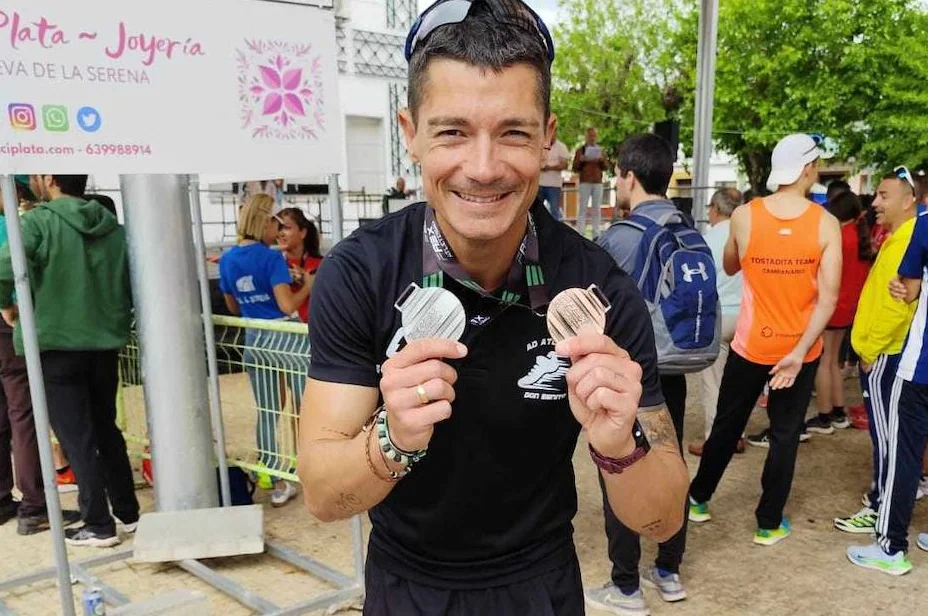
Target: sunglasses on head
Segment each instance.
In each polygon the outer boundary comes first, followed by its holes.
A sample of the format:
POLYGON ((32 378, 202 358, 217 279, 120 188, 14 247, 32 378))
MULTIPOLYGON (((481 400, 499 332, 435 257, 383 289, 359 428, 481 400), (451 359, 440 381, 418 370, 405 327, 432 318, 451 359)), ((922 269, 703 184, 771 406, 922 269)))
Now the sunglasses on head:
MULTIPOLYGON (((473 5, 474 0, 438 0, 422 13, 413 24, 407 37, 405 47, 405 59, 409 62, 418 44, 425 39, 439 27, 464 21, 473 5)), ((516 26, 540 36, 545 46, 549 63, 554 61, 554 44, 548 28, 537 14, 528 6, 520 0, 486 0, 486 4, 497 21, 504 24, 516 26)))
POLYGON ((916 192, 916 187, 914 179, 911 173, 906 166, 898 166, 893 170, 893 174, 899 179, 903 180, 909 185, 913 192, 916 192))
POLYGON ((822 135, 817 133, 813 133, 808 136, 814 141, 814 145, 803 153, 803 155, 807 155, 817 149, 821 148, 825 141, 825 137, 822 135))

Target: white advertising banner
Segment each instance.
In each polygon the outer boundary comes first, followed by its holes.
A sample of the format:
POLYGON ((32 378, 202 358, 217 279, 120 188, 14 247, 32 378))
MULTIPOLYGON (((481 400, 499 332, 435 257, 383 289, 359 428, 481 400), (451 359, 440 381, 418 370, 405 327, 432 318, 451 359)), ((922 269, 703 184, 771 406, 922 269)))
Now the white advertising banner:
POLYGON ((0 173, 216 173, 255 178, 278 177, 341 172, 342 129, 337 92, 337 54, 334 12, 315 7, 251 0, 0 0, 0 173))

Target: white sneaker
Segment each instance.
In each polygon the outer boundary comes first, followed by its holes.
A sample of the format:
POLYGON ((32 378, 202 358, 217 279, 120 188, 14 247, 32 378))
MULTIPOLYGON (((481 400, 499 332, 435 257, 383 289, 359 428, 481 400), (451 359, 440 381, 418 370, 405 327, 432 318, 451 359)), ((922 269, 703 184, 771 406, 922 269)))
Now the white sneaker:
POLYGON ((136 532, 138 525, 138 520, 132 523, 127 523, 123 522, 117 518, 115 518, 121 525, 124 533, 129 534, 133 534, 136 532))
POLYGON ((298 492, 295 486, 290 481, 285 481, 283 484, 283 488, 274 489, 271 495, 271 502, 274 507, 280 507, 284 505, 296 496, 298 492))
POLYGON ((586 606, 620 616, 649 616, 650 612, 639 587, 632 594, 626 595, 611 582, 599 588, 584 590, 584 595, 586 606))

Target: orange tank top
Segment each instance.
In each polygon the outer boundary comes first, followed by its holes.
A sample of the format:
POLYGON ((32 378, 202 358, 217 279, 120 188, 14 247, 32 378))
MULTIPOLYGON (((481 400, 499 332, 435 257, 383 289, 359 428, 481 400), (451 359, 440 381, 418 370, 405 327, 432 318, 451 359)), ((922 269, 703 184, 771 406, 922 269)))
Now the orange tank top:
MULTIPOLYGON (((749 203, 751 214, 751 229, 747 249, 741 261, 743 276, 743 298, 731 349, 752 362, 764 365, 774 365, 793 350, 807 327, 817 303, 817 278, 822 252, 819 238, 823 207, 813 203, 798 218, 787 220, 777 218, 768 210, 761 198, 749 203)), ((821 337, 810 349, 803 361, 808 362, 815 360, 822 354, 823 343, 821 337)))

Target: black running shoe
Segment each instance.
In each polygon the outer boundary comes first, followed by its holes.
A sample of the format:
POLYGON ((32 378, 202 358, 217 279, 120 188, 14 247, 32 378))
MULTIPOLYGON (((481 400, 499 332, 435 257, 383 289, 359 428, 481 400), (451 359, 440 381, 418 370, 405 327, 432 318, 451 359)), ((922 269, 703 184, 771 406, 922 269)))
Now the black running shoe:
POLYGON ((841 410, 834 410, 829 416, 832 426, 837 429, 845 429, 850 426, 850 422, 845 411, 841 410))
POLYGON ((764 448, 769 448, 769 430, 765 430, 760 433, 753 435, 748 435, 746 438, 747 443, 752 446, 764 448))
MULTIPOLYGON (((45 531, 50 529, 50 523, 46 512, 38 515, 18 517, 17 532, 20 535, 26 536, 45 531)), ((68 527, 81 521, 80 512, 72 510, 62 510, 63 527, 68 527)))
POLYGON ((835 429, 831 422, 831 415, 829 414, 823 415, 818 413, 816 416, 808 420, 805 425, 807 430, 810 432, 818 434, 829 435, 834 433, 835 429))

